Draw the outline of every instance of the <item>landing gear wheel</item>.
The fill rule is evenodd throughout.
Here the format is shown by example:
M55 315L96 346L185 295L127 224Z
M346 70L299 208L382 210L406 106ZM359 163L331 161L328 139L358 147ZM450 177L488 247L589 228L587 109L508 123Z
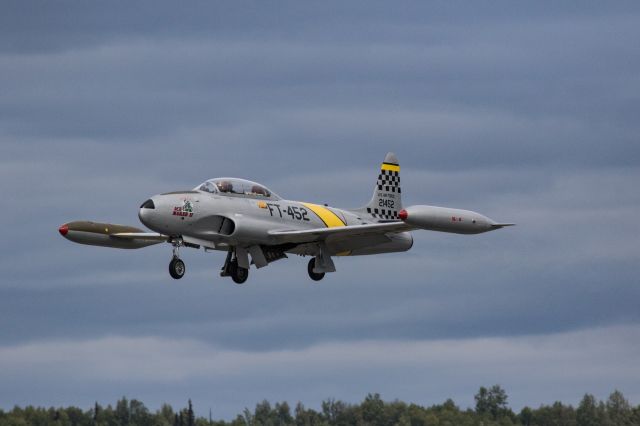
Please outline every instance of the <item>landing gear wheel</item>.
M315 281L319 281L323 279L325 275L325 273L317 273L312 270L315 268L315 257L311 258L308 264L308 273L310 278Z
M171 261L169 265L169 272L172 278L177 279L179 279L183 277L186 271L186 268L184 262L180 259L176 257L174 257Z
M238 266L237 261L232 261L230 265L229 272L231 276L233 281L237 284L242 284L248 279L249 271L248 269Z

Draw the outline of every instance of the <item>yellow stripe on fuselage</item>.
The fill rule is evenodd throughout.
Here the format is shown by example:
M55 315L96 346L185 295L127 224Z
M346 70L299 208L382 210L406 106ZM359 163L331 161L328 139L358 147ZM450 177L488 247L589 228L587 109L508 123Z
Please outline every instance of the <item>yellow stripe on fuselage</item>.
M400 170L400 166L386 163L382 163L381 168L381 170L385 170L399 172Z
M315 213L324 223L328 228L337 227L342 227L346 225L342 219L333 212L327 208L323 206L318 205L309 203L300 203Z

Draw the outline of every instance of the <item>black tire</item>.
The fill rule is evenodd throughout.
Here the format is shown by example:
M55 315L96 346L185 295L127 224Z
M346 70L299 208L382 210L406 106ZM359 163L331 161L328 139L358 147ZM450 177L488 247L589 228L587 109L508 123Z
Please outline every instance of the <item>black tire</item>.
M243 284L248 279L249 271L248 269L238 266L237 261L233 261L230 266L230 271L229 271L233 281L237 284Z
M315 281L319 281L323 279L325 275L325 273L317 273L312 270L315 268L315 257L311 258L308 264L308 273L310 278Z
M186 271L186 267L184 263L180 258L174 257L171 261L169 265L169 272L172 278L177 279L179 279L183 277Z

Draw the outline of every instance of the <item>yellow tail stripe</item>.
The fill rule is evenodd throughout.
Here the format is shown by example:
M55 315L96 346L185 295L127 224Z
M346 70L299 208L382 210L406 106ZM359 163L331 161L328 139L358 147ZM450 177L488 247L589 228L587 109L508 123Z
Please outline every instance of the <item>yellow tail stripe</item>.
M341 227L346 225L342 219L333 212L325 207L319 205L308 203L300 203L315 213L325 224L328 228L337 227Z
M381 170L385 170L399 172L400 170L400 166L387 163L382 163L381 168Z

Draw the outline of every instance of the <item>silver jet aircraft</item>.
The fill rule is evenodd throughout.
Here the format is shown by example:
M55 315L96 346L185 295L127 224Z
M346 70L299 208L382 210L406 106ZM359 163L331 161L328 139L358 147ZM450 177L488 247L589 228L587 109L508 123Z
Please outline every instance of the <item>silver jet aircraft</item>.
M135 227L86 221L69 222L59 228L60 234L68 240L83 244L129 249L135 249L166 242L173 246L173 254L168 273L175 279L183 278L186 270L184 262L179 258L179 248L187 247L226 251L227 255L220 276L230 276L235 283L241 284L247 280L251 263L261 268L290 254L311 256L307 270L311 280L320 281L326 273L336 271L332 256L351 256L408 251L414 243L410 231L419 229L462 234L477 234L512 225L508 223L498 223L474 211L423 205L402 207L398 159L393 153L388 153L381 166L371 201L360 209L342 209L311 203L286 200L262 185L247 180L232 178L219 178L207 180L192 190L171 192L153 196L141 205L138 213L140 221L155 233L147 232Z

